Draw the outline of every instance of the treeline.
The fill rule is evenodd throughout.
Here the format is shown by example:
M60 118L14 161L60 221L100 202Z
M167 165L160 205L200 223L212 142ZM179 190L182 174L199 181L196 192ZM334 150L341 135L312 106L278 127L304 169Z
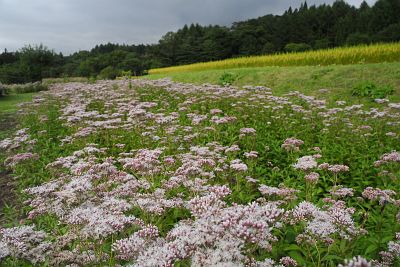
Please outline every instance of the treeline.
M290 8L281 15L268 15L254 19L233 23L231 27L217 26L186 25L176 32L169 32L162 37L157 44L149 45L127 45L111 44L99 45L89 51L80 51L68 56L57 54L43 46L27 46L16 52L10 52L4 51L0 56L0 81L4 83L20 83L34 81L47 77L80 76L89 77L114 78L123 72L138 75L145 74L147 69L224 59L234 57L327 48L346 45L368 44L378 42L400 41L400 0L378 0L371 8L365 1L357 8L348 4L344 1L337 1L330 5L308 6L305 1L299 8Z

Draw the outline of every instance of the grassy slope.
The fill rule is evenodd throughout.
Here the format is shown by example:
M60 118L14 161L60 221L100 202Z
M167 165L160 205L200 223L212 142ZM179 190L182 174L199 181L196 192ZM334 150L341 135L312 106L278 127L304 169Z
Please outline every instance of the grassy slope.
M393 101L400 101L400 61L393 63L364 64L348 65L312 66L286 67L269 67L243 68L224 70L211 70L203 71L148 75L147 78L153 79L169 77L176 81L188 82L198 84L209 82L210 83L217 84L221 75L226 72L233 73L236 77L236 81L232 84L237 86L250 85L263 85L272 88L276 94L282 94L292 90L297 90L307 94L316 95L321 94L317 91L322 88L330 89L331 93L329 98L334 99L351 99L351 90L354 85L367 80L379 85L392 85L395 89L395 93L388 98Z

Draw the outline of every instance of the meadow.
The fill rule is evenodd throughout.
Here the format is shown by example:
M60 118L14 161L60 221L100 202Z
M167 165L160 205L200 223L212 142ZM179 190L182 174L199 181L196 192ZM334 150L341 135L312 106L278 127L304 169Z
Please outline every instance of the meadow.
M344 65L389 62L396 62L400 61L400 43L387 43L334 48L294 53L284 53L272 55L256 56L233 58L223 60L208 62L197 63L193 64L153 69L149 70L149 74L165 74L183 72L190 72L208 70L240 68L275 66L311 66Z
M37 93L30 103L24 104L19 112L20 125L13 135L0 141L1 160L6 168L13 173L11 182L16 198L2 209L0 236L0 266L286 266L399 266L400 262L400 154L399 129L400 105L396 91L387 98L371 98L358 102L363 97L336 94L335 90L320 87L313 96L287 88L278 92L265 86L196 85L163 79L136 79L88 83L51 84L49 91Z
M305 94L324 98L332 101L341 100L345 100L352 103L369 105L375 98L361 97L353 97L352 92L353 88L366 83L370 83L374 84L379 88L390 87L395 91L391 94L386 96L390 100L396 102L400 101L400 62L386 63L317 66L292 66L288 67L276 66L224 69L213 69L189 72L179 72L156 74L151 74L143 77L147 79L153 79L169 78L177 82L193 83L199 85L206 83L218 84L222 86L227 83L240 87L247 85L258 85L273 88L275 94L282 95L294 90L299 91ZM328 94L318 91L323 88L329 88L330 93Z

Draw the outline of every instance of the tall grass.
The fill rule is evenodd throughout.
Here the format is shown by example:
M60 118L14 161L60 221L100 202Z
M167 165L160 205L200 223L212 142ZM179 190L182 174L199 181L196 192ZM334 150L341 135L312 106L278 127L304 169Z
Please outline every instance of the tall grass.
M39 82L32 82L34 83L16 84L4 85L7 94L17 94L32 93L37 92L44 91L48 90L48 86L46 84Z
M85 77L64 77L60 78L46 78L42 79L42 83L48 85L54 84L57 83L63 83L76 82L80 82L84 83L89 81L89 79Z
M348 64L371 63L389 62L400 61L400 43L377 44L348 47L340 47L331 49L319 50L295 53L290 53L261 56L255 56L235 58L217 61L198 63L187 65L178 66L163 68L151 69L148 74L158 74L180 72L197 71L211 69L223 69L236 68L253 67L276 66L298 66L317 65Z

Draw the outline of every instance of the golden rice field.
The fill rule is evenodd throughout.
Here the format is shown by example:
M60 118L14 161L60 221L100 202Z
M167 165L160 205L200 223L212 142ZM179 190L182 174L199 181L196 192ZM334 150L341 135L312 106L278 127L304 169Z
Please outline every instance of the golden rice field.
M400 61L400 43L377 44L348 47L341 47L330 49L293 53L288 53L271 55L234 58L224 60L191 64L164 68L150 69L148 74L161 74L177 72L197 71L211 69L219 69L238 68L253 67L276 66L299 66L316 65L349 64L370 63L389 62Z

